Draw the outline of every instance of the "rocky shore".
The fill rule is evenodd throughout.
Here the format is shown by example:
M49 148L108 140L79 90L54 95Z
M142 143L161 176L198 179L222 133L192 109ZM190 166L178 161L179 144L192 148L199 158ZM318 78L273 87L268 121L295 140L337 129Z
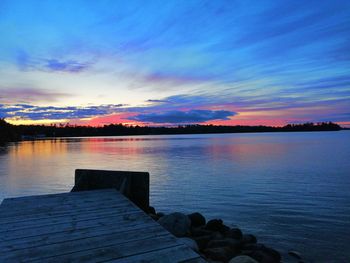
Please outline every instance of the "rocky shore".
M230 228L220 219L214 219L207 221L203 215L197 212L187 215L177 212L166 215L163 213L157 213L153 207L149 207L149 215L161 225L181 241L193 249L209 262L250 263L280 263L282 259L280 253L276 250L258 242L257 238L251 234L245 234L238 228ZM303 262L300 256L297 252L291 252L295 255L289 254L299 262Z

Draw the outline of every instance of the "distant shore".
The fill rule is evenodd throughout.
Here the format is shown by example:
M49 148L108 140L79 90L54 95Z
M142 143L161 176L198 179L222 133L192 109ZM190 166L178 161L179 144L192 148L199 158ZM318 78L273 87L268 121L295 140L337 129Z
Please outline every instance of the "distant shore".
M7 123L4 119L0 119L0 143L14 141L27 140L50 137L50 138L61 137L77 137L110 136L143 135L166 135L189 134L207 134L230 133L245 133L268 132L302 132L325 131L333 131L346 130L337 124L331 122L294 124L289 124L282 127L264 126L243 126L239 125L235 126L201 125L187 125L172 127L131 126L120 124L112 124L99 127L68 125L51 125L47 126L43 125L14 125Z

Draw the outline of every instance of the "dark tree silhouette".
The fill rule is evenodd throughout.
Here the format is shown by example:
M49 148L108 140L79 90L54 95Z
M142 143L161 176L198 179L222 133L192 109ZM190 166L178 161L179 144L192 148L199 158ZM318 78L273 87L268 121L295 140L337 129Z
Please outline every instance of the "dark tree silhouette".
M194 125L189 125L173 127L165 127L135 126L131 126L119 124L115 124L105 125L101 127L81 126L67 124L51 125L47 126L43 125L12 125L8 123L3 119L0 119L0 142L12 141L25 138L48 137L70 137L93 136L110 136L133 135L150 135L173 134L190 134L213 133L236 133L259 132L291 132L314 131L337 131L342 129L339 125L331 122L295 124L289 124L282 127L260 126L238 126Z
M10 124L5 121L4 119L0 118L0 144L4 144L6 142L10 141L14 141L20 139L20 137L16 126Z

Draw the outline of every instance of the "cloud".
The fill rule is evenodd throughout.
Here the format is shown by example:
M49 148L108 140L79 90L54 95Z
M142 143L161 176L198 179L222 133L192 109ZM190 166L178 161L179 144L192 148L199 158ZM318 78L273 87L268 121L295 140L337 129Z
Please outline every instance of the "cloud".
M18 50L16 57L16 64L19 69L23 71L35 70L39 71L50 72L62 72L75 73L79 73L86 70L91 66L92 62L81 62L74 59L66 59L46 58L39 58L31 56L23 50Z
M211 110L190 110L188 111L170 111L158 113L150 113L140 114L128 118L129 120L142 121L140 122L163 123L178 124L183 123L201 123L209 121L218 120L229 120L229 117L236 115L237 113L231 111L219 110L215 111Z
M81 72L85 70L89 67L89 64L87 63L82 63L72 60L64 61L60 61L56 59L48 59L46 64L45 65L46 69L47 69L50 71L58 71L65 72L76 73Z
M167 82L178 85L184 84L205 82L213 80L213 77L209 76L202 76L199 74L194 74L193 72L184 74L175 73L171 72L166 73L162 72L155 72L148 75L144 76L144 80L147 82L155 83L162 82Z
M156 103L165 103L170 102L168 100L164 100L154 99L150 99L145 102Z
M10 118L32 120L50 120L73 119L80 119L89 118L97 116L101 116L111 114L120 111L121 106L122 107L126 105L122 104L112 104L95 106L79 107L72 106L66 107L59 107L49 106L45 107L22 104L11 106L0 104L0 118Z
M345 88L347 91L350 84L350 76L346 75L341 75L339 76L330 77L324 78L318 78L315 80L307 81L298 83L295 85L299 88L303 88L305 90L315 89L318 90L327 89L331 91L337 90L334 88Z
M51 102L56 101L65 97L72 96L72 94L69 94L61 92L56 92L43 89L31 88L12 88L14 87L8 88L1 88L0 86L0 103L29 103L43 101L47 102Z
M181 94L177 95L171 96L161 99L150 99L145 102L150 102L154 104L154 105L149 106L145 107L136 107L134 108L138 110L147 109L164 109L164 107L169 108L176 108L185 107L194 108L202 106L211 106L209 105L214 104L216 105L222 101L218 95L217 97L206 95L190 95ZM228 99L226 98L225 102Z

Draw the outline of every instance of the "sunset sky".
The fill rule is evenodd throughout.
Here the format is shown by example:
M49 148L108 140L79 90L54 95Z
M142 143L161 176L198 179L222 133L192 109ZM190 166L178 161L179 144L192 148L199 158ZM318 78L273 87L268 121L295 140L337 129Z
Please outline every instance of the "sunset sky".
M345 126L350 124L350 1L294 1L251 1L247 0L211 1L174 0L170 1L98 1L0 0L0 117L17 124L69 122L73 124L98 125L117 123L152 125L171 125L195 123L206 123L232 125L283 125L289 123L333 121Z

